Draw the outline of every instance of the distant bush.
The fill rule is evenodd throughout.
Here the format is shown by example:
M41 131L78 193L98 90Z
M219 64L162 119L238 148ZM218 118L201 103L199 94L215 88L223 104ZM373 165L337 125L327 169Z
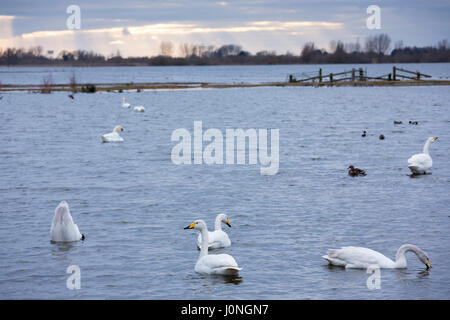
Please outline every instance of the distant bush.
M86 93L95 93L96 91L96 86L91 84L87 84L81 87L81 92Z
M76 93L77 91L77 85L75 73L73 72L70 78L70 86L72 93Z
M40 93L46 94L50 94L53 91L54 87L53 79L51 74L47 74L49 75L44 76L40 88Z

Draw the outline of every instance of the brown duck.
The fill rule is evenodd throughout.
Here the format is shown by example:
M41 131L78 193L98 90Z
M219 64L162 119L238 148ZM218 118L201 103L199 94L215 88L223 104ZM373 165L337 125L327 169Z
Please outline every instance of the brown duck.
M351 165L347 168L349 169L348 174L353 177L358 176L364 176L366 175L365 170L359 169L361 168L356 168L352 165Z

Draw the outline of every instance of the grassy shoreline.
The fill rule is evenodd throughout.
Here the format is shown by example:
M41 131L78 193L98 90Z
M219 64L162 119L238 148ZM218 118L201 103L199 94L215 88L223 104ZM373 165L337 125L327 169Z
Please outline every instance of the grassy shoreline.
M190 82L177 82L163 83L159 82L151 83L130 83L126 84L120 83L102 83L76 84L76 92L83 93L83 88L87 86L95 86L95 92L120 92L133 90L139 92L145 90L155 90L198 89L218 89L233 88L266 87L328 87L332 86L341 87L346 87L350 86L359 87L387 86L392 87L417 86L433 86L450 85L450 80L421 80L417 81L356 81L324 82L320 83L316 82L299 82L295 83L283 82L253 83L241 83L237 84ZM18 85L4 84L0 87L0 92L25 91L40 93L42 88L42 84L22 84ZM75 88L68 84L54 84L48 89L52 92L73 92Z

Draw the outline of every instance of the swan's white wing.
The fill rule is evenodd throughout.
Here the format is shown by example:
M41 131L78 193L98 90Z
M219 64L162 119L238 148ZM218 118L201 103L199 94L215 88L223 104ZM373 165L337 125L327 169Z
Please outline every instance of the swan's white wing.
M237 272L243 268L239 268L234 258L227 254L220 254L216 255L207 255L199 259L195 267L195 271L200 273L213 274L234 274L239 273Z
M419 170L429 170L432 166L432 161L431 157L427 154L422 153L420 154L416 154L411 157L408 159L409 167L411 167L415 168Z
M110 132L112 133L105 134L101 136L103 142L119 142L123 141L123 139L119 134L115 132Z
M51 230L50 229L52 241L64 242L69 241L76 241L82 238L81 232L80 234L78 227L73 221L72 217L70 213L69 207L66 201L62 201L55 210L55 214L52 221Z
M340 249L329 249L326 256L330 258L329 262L333 264L331 260L336 260L336 265L343 265L347 267L358 268L366 268L371 265L377 265L381 267L389 267L392 262L391 260L380 253L376 251L367 248L357 247L344 247Z
M231 246L231 242L228 236L224 231L220 230L214 230L216 231L209 232L208 235L208 247L211 249L215 249L220 248L227 247ZM197 245L200 249L202 240L201 233L200 233L197 240Z

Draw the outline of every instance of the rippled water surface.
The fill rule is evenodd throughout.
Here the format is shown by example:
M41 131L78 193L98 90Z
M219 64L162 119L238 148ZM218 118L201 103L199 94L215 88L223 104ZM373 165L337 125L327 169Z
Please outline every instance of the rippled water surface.
M0 173L0 298L125 299L450 299L450 197L450 145L449 88L439 87L308 88L278 87L81 94L70 100L66 94L3 93L0 102ZM216 128L225 133L226 128L278 128L280 132L280 168L277 175L261 176L258 165L175 165L171 159L173 129L185 128L192 132L195 120L203 121L203 129ZM393 259L399 246L405 243L415 243L429 254L432 268L429 272L412 253L408 254L408 270L381 270L381 290L368 290L366 270L331 269L321 257L327 249L348 245L370 247ZM224 227L232 240L231 248L215 251L232 254L243 269L239 278L205 277L193 272L198 253L195 246L197 231L182 229L196 219L204 219L211 228L216 215L221 212L228 213L233 228ZM50 243L49 230L55 208L61 200L68 200L74 220L87 240L70 244ZM440 141L430 147L433 164L432 174L415 178L409 176L407 160L412 154L420 153L428 136L438 136ZM125 128L122 144L101 144L100 136L120 124ZM68 290L66 268L77 264L81 270L81 290ZM133 105L144 104L146 113L136 113L120 106L123 95ZM346 169L351 164L366 170L367 177L350 178ZM441 65L441 73L450 75L449 65ZM88 79L91 69L76 71ZM409 120L419 120L418 126L407 125ZM402 125L393 125L394 120L404 121ZM368 132L367 138L360 137L363 130ZM377 139L382 132L386 140ZM125 73L117 67L117 75Z

